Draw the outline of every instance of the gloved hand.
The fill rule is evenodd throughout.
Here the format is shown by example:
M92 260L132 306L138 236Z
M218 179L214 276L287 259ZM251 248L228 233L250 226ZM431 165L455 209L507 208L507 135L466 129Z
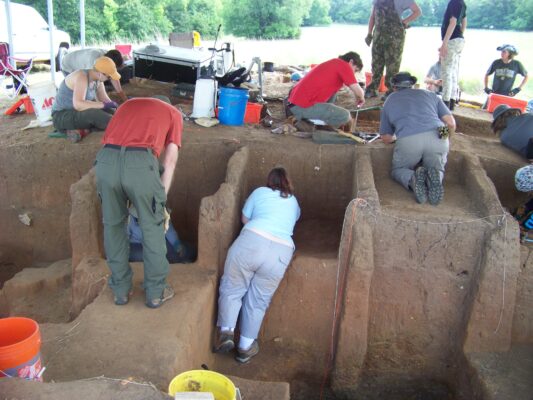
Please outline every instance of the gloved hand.
M118 104L116 102L112 101L107 101L109 102L104 102L104 106L103 109L105 110L116 109L118 108Z
M493 90L487 87L485 87L484 90L484 92L488 95L494 92L493 91Z
M517 87L513 89L512 89L510 93L508 94L512 97L513 97L521 91L522 90L518 87Z
M367 46L370 46L372 42L373 37L372 34L373 33L370 33L366 36L365 40L365 44L366 42Z

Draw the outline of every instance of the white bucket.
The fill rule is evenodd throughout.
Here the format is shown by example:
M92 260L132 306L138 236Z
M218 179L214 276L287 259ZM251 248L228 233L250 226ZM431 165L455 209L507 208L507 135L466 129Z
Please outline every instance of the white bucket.
M54 82L48 81L46 82L41 82L29 85L28 92L37 117L39 121L44 122L51 120L52 112L52 106L56 96L57 91Z
M197 118L206 117L211 118L215 116L215 110L217 87L217 81L211 78L201 78L196 81L193 106L192 118Z

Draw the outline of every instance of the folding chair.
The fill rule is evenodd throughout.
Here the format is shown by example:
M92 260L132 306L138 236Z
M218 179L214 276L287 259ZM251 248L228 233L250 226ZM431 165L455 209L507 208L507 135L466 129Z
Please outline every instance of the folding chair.
M11 77L13 81L13 94L8 96L11 98L18 96L23 88L28 88L27 77L33 65L33 59L23 59L15 58L10 56L9 44L4 42L0 42L0 80L3 80L7 77ZM17 67L17 63L24 63L24 66L20 68Z

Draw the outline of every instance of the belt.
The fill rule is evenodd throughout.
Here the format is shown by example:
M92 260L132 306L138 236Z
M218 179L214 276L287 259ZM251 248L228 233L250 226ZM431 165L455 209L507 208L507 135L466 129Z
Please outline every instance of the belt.
M144 147L134 147L121 146L113 144L106 144L105 143L104 148L110 148L118 150L120 150L124 147L125 149L125 151L149 151L149 149Z

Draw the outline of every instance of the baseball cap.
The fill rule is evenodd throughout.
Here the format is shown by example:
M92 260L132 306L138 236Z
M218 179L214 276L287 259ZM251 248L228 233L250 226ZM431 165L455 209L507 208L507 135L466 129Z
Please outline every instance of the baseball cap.
M413 76L408 72L399 72L391 78L390 82L391 82L392 86L402 88L411 88L417 81L417 77Z
M116 66L112 59L104 56L97 58L94 65L94 69L108 76L113 80L120 80L121 76L117 71Z
M517 49L514 45L506 44L505 44L498 47L497 48L498 51L503 51L505 50L509 52L509 53L513 53L515 55L519 54Z

